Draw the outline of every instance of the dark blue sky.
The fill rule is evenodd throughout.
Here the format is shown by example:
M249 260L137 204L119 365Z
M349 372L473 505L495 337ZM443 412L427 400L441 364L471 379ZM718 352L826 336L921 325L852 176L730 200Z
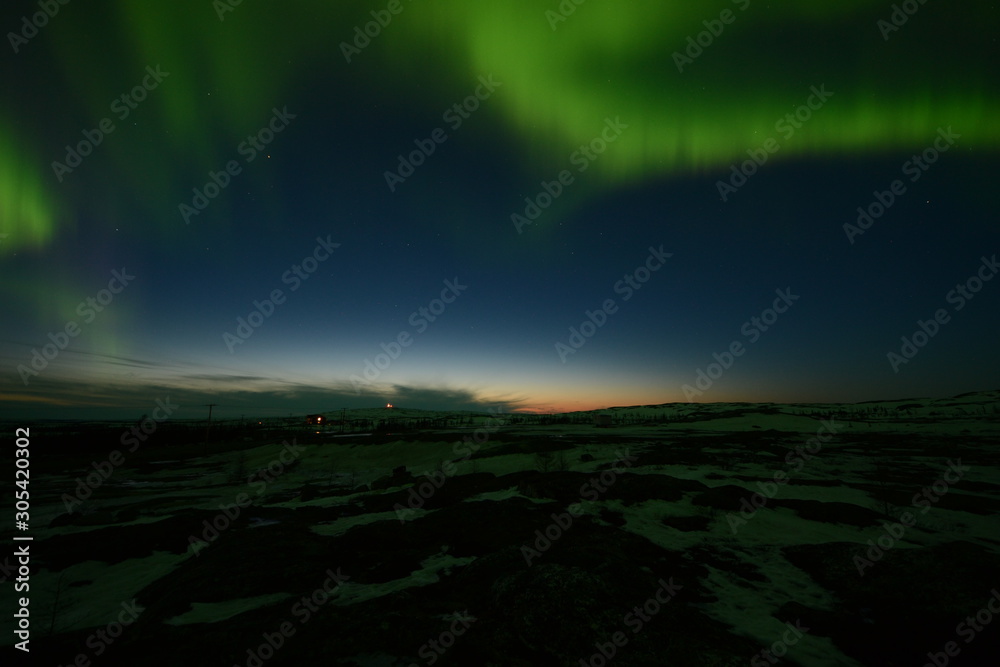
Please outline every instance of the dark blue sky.
M959 19L928 3L886 40L877 25L892 7L861 1L833 9L720 2L695 9L673 3L645 11L584 6L553 30L542 9L523 3L477 13L450 2L406 4L348 63L339 45L382 8L355 2L319 13L242 5L219 19L209 3L182 2L168 8L133 8L122 2L64 6L27 43L8 44L2 71L8 93L0 106L0 178L4 323L1 340L3 416L133 415L167 394L200 417L203 402L217 402L221 415L299 413L392 402L407 407L560 410L687 400L859 401L995 388L998 281L987 281L970 301L948 292L993 273L988 261L1000 250L992 194L1000 132L989 3L977 3ZM736 17L681 72L672 57L728 7ZM888 356L941 308L943 323L908 362L893 368ZM844 228L896 181L900 195L852 244ZM284 299L241 344L226 338L276 289ZM233 160L232 175L204 210L186 220L181 209ZM115 126L71 172L52 166L100 128L104 117ZM562 191L534 222L518 228L511 216L560 180ZM435 150L390 191L384 175L419 146ZM752 155L768 157L739 188L722 200L718 186ZM87 306L123 267L134 277L98 311ZM1 12L4 30L20 30L36 6L19 2ZM609 298L615 302L589 337L571 339L571 328L586 329ZM936 160L916 181L905 163L925 151ZM776 290L798 297L772 321ZM59 350L60 333L75 322L80 331ZM631 296L624 285L657 267ZM743 352L729 364L724 353L735 344ZM646 264L652 248L671 257ZM824 85L834 94L824 101L812 95ZM304 259L309 278L292 278Z

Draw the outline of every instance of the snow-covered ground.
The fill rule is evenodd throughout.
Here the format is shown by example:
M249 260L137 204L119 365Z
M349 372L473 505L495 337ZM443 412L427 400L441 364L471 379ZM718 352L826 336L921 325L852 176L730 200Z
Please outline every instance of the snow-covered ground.
M620 539L625 556L636 559L634 577L670 576L655 564L669 561L688 577L688 595L677 598L692 629L672 638L667 627L651 630L615 659L620 664L643 664L643 652L685 641L745 661L780 638L794 609L822 622L787 651L786 660L800 664L882 664L884 646L867 655L843 636L853 621L880 629L885 642L898 641L888 599L853 608L866 586L875 593L904 575L906 553L945 553L954 544L976 552L984 570L1000 558L1000 392L981 392L948 399L911 399L854 405L682 404L608 409L613 425L496 422L494 415L461 415L459 427L383 435L308 439L316 430L287 431L265 441L218 443L205 454L176 459L167 442L142 450L67 514L65 500L93 468L61 468L53 459L33 482L34 619L50 636L34 635L55 661L94 651L85 642L91 632L113 621L121 605L136 598L143 611L134 629L126 627L117 648L122 658L185 631L224 631L234 638L217 650L229 663L246 664L243 649L271 627L263 620L288 618L294 602L320 582L320 573L341 563L353 572L318 615L329 620L386 613L386 607L417 610L421 627L436 627L440 595L486 619L464 640L465 648L442 654L440 664L473 664L469 660L497 660L494 643L511 621L479 587L496 587L528 564L516 562L554 515L573 505L577 517L538 557L533 574L559 565L579 569L592 545ZM854 544L860 554L906 511L917 519L862 576L851 555L834 562L848 579L841 588L822 580L830 566L801 566ZM317 634L311 625L270 663L299 660L334 630ZM916 504L913 497L943 478L950 461L960 459L967 469L930 503ZM386 641L366 648L415 661L402 647L413 635L384 628ZM334 664L344 664L379 632L348 637ZM906 658L937 649L929 635L896 652ZM477 577L508 552L518 556L487 582ZM449 415L393 408L393 417L435 420ZM574 664L569 656L551 652L548 664ZM739 510L758 491L761 510ZM387 411L382 407L350 418L376 418ZM520 646L511 654L528 655L539 647ZM479 428L475 452L466 444ZM421 507L400 514L416 498Z

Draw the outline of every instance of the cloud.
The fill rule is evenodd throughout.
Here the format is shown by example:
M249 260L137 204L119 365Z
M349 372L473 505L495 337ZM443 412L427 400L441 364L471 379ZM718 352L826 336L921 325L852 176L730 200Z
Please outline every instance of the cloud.
M380 406L387 402L400 406L426 409L459 410L514 409L520 399L495 400L478 391L446 386L391 385L367 388L358 394L347 380L321 384L295 381L284 378L223 371L204 373L204 366L150 361L136 358L105 355L89 355L102 366L133 368L149 372L145 377L113 373L91 374L83 378L54 369L41 373L25 386L15 373L4 374L0 380L0 417L45 419L74 418L131 419L149 411L159 398L181 405L176 414L179 419L202 418L208 403L218 404L215 413L220 419L237 418L243 415L268 416ZM197 367L203 372L188 372Z

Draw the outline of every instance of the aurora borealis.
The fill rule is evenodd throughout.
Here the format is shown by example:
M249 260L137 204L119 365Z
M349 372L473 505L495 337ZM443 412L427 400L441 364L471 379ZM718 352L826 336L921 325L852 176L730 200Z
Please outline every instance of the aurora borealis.
M706 377L698 401L863 400L993 389L1000 282L986 277L999 244L993 192L1000 138L994 5L848 0L837 3L743 0L676 2L386 0L342 3L185 0L166 3L9 2L0 13L5 38L0 123L1 409L6 416L136 415L166 395L198 417L209 401L226 417L376 405L563 410L688 400L683 389ZM776 290L800 296L786 312L770 314ZM670 256L642 274L652 247ZM961 310L947 295L965 290Z

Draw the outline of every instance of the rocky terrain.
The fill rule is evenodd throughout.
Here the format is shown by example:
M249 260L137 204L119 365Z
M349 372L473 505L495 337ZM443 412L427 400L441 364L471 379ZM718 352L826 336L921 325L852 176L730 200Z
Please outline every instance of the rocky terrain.
M291 426L222 437L208 446L163 428L131 453L119 444L122 425L36 427L33 488L32 664L409 666L414 665L770 665L921 665L937 658L975 666L998 654L1000 596L1000 391L940 400L924 399L857 405L687 404L609 409L611 426L598 429L591 415L545 420L487 413L463 418L443 427L347 434L334 427Z

